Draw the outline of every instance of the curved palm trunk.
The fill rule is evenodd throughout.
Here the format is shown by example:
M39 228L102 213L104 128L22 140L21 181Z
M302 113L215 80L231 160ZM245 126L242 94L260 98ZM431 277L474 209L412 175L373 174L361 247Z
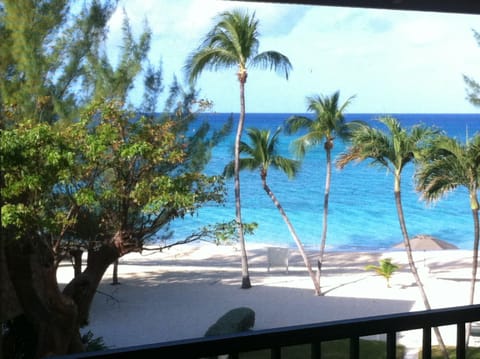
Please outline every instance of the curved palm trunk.
M412 273L414 277L416 283L419 288L422 300L427 310L431 310L431 306L429 302L428 298L414 261L408 233L406 226L401 199L400 182L400 178L397 173L395 176L395 187L394 191L396 207L398 216L403 238L408 260L409 266ZM439 329L435 326L434 330L437 340L442 349L445 358L448 358L448 353Z
M470 297L469 304L474 304L475 287L477 274L478 264L479 237L479 224L478 209L472 210L474 225L474 246L473 250L472 269L472 275L470 289Z
M325 145L327 165L326 172L325 190L324 199L323 222L323 226L321 242L319 257L317 261L317 268L318 266L317 275L317 282L320 287L322 265L325 251L327 233L328 221L327 223L328 215L329 194L330 190L331 176L332 167L331 160L331 148L328 141Z
M263 187L265 191L271 199L279 211L289 230L293 238L304 261L307 270L311 278L314 285L316 296L321 294L320 286L316 278L315 274L313 270L306 254L302 243L298 237L290 221L283 208L267 184L265 179L262 178Z
M480 231L479 218L478 214L479 210L478 205L478 201L475 190L475 193L471 194L472 200L472 213L474 225L474 244L473 248L472 269L472 274L470 288L470 292L469 303L470 305L474 303L475 292L477 272L478 268L478 255L479 249ZM470 322L467 327L466 334L466 340L467 346L469 340L471 328Z
M251 288L251 285L248 266L248 261L244 236L243 224L242 220L241 209L240 184L240 145L245 119L245 99L244 90L246 77L244 78L239 77L240 87L240 115L235 139L234 150L234 182L235 198L236 218L241 254L242 281L241 288L246 289Z

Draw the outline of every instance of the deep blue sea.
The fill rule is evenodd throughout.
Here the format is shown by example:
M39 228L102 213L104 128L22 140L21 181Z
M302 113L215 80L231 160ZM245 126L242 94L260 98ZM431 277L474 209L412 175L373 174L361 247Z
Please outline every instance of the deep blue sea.
M327 241L327 250L334 251L385 250L402 241L393 195L393 176L384 169L370 166L366 163L351 164L342 170L333 169L330 196ZM267 181L284 208L300 238L307 248L318 248L321 238L326 159L322 145L307 154L303 161L301 170L295 179L291 180L283 173L270 168ZM453 243L462 249L471 249L473 244L473 224L467 190L461 187L434 204L429 205L422 201L413 184L413 164L406 166L403 172L402 197L407 227L410 237L419 234L429 234ZM265 243L293 247L294 243L278 211L262 188L259 172L241 172L242 213L244 222L257 222L259 226L254 234L246 237L248 243ZM464 141L467 135L471 135L480 130L480 114L393 114L406 128L419 123L443 129L448 135ZM227 201L223 206L213 205L203 207L196 216L175 221L170 228L175 231L174 238L181 239L196 229L211 223L232 221L235 217L233 183L232 179L227 181L228 193ZM221 174L225 165L233 159L233 146L236 127L234 122L234 128L230 136L213 151L211 161L205 171L209 174ZM247 114L245 128L251 127L277 129L291 114L264 114ZM213 128L219 128L230 114L202 114L201 119L209 121ZM294 158L289 145L298 135L282 135L280 149L282 155ZM346 120L360 120L381 126L375 119L381 115L375 114L347 114ZM333 159L346 148L347 144L337 141L333 150ZM249 140L245 134L243 140ZM234 113L234 120L239 118Z

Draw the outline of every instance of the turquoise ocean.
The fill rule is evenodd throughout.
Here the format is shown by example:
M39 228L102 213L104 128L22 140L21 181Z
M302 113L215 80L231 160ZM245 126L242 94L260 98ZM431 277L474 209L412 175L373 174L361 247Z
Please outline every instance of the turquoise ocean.
M385 250L402 241L393 195L393 176L384 169L370 166L367 162L349 165L343 170L333 169L330 196L327 241L327 251L362 251ZM300 238L307 248L318 248L321 239L326 160L323 145L308 152L302 163L301 169L295 179L291 180L284 174L271 168L266 180L284 208ZM409 235L428 234L450 242L462 249L471 249L473 244L473 223L467 189L459 188L434 204L426 204L414 188L414 167L412 163L403 170L402 198ZM242 217L244 222L255 222L259 224L254 234L246 237L248 243L263 243L282 246L291 246L295 245L278 211L262 188L259 172L241 172ZM433 126L462 141L480 130L480 114L392 114L406 127L418 124ZM174 233L174 239L180 239L208 224L232 221L235 217L233 178L226 182L228 194L224 205L208 205L200 209L198 214L174 221L170 228ZM225 165L233 159L233 145L238 114L234 114L234 131L212 152L212 159L204 172L210 174L221 174ZM282 113L258 113L246 115L245 128L254 127L275 131L292 114ZM227 120L230 114L201 114L200 121L208 121L213 128L220 128ZM362 120L380 128L379 114L346 114L346 121ZM279 153L294 159L290 144L299 134L289 136L281 135ZM332 154L334 159L349 145L337 140ZM243 140L249 140L245 134Z

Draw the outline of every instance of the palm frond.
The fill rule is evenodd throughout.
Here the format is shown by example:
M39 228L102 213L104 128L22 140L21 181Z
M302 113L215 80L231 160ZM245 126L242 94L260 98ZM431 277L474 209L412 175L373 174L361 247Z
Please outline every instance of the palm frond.
M216 71L220 69L236 66L242 70L246 70L248 65L264 68L269 68L284 74L287 79L292 66L287 57L278 52L270 51L258 53L259 43L258 21L253 13L244 12L240 10L222 12L216 19L216 23L212 29L207 33L198 49L188 56L184 69L191 85L195 82L203 70L212 70Z
M262 167L255 158L240 158L239 164L240 166L240 170L242 170L246 169L252 171L257 170L262 168Z
M186 72L190 83L193 84L204 70L212 70L216 71L224 68L235 67L238 63L238 59L230 52L223 48L219 48L207 47L209 48L204 48L192 54L188 59L184 69Z
M293 134L297 132L302 129L307 129L311 128L313 121L313 120L307 117L303 116L290 116L285 122L285 126L284 126L286 134Z
M233 177L235 172L234 171L234 161L230 161L225 167L223 172L223 176L227 178L231 178Z
M480 178L480 141L474 138L468 145L464 145L457 140L444 135L441 135L436 137L431 146L420 161L415 174L416 184L417 190L421 192L422 198L428 202L432 202L438 200L457 188L462 186L468 189L469 193L476 193L479 184Z
M274 51L266 51L261 53L260 53L253 57L250 63L251 66L260 68L273 70L278 73L284 75L288 81L289 74L292 69L292 66L288 58L284 55L278 52Z
M297 158L303 158L308 150L321 144L325 138L322 131L317 131L313 132L309 132L304 135L299 137L291 143L295 154Z
M215 41L216 47L223 47L236 54L240 65L241 63L244 67L249 59L257 54L259 45L258 21L255 17L255 13L251 14L240 10L234 10L230 12L225 12L220 15L220 20L213 31L216 29L216 33L223 34L223 40L219 41L212 38L210 41Z
M249 170L260 169L266 175L270 167L271 166L282 171L287 174L290 178L296 175L300 167L300 162L286 158L277 154L277 150L279 141L279 137L282 132L282 128L279 127L273 134L273 136L269 130L263 130L255 128L249 128L246 130L249 140L249 144L244 143L241 147L241 153L249 156L247 157L241 157L241 169L251 169Z
M359 148L357 147L352 146L338 156L335 162L336 167L341 170L348 164L355 161L358 162L362 160L359 154Z
M301 162L296 160L291 159L280 156L276 156L272 158L271 165L275 168L282 171L283 172L289 177L287 178L294 178L300 169L301 165Z
M198 49L188 56L184 69L191 84L195 82L203 70L207 69L216 71L223 68L227 68L235 66L245 67L249 59L254 58L258 52L259 41L258 40L258 21L253 14L245 13L239 10L222 12L216 19L216 25L207 33Z
M341 155L337 161L337 167L342 168L350 162L370 159L370 165L384 167L393 172L401 172L405 165L415 159L415 153L420 152L423 146L427 143L426 138L434 134L433 130L423 127L413 128L410 132L403 128L398 120L393 117L388 116L378 119L386 128L385 130L374 128L366 124L356 123L351 134L351 139L352 145L347 151Z

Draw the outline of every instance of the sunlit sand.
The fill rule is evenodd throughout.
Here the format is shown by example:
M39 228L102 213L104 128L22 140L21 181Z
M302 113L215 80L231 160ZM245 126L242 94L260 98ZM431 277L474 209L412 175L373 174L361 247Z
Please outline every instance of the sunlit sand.
M240 263L238 249L234 246L218 246L208 243L194 245L180 246L161 252L147 252L130 254L120 259L119 274L120 285L111 285L112 267L106 274L92 305L90 325L84 330L91 330L95 336L101 336L110 347L120 347L189 338L202 337L209 326L228 310L241 306L251 307L256 313L255 329L262 329L402 312L416 311L425 309L412 275L409 270L406 253L401 250L383 253L379 252L326 252L321 283L324 296L314 296L313 286L297 251L292 249L289 260L289 272L282 268L275 268L267 272L267 248L257 244L248 248L252 289L240 290ZM466 250L414 251L415 260L433 308L449 307L468 304L472 253ZM391 277L391 287L387 288L386 279L364 269L367 264L377 264L381 258L392 258L392 262L402 267ZM399 334L399 342L410 348L420 347L421 343L421 334L411 332ZM59 270L59 283L67 283L73 274L72 267L65 263ZM455 331L451 328L443 328L442 333L447 344L455 345ZM316 253L310 252L313 260Z

